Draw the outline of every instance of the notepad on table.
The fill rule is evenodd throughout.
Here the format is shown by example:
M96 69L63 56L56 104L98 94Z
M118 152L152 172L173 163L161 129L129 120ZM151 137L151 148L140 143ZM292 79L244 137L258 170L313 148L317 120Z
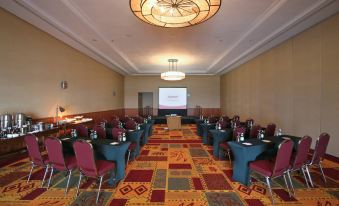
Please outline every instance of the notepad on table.
M61 140L69 140L71 138L64 138Z
M241 144L247 145L248 146L253 144L251 143L245 142Z
M261 141L268 143L272 141L269 140L263 140Z
M110 145L118 145L120 143L118 142L114 142L110 143Z
M290 140L290 138L288 137L281 137L286 140Z

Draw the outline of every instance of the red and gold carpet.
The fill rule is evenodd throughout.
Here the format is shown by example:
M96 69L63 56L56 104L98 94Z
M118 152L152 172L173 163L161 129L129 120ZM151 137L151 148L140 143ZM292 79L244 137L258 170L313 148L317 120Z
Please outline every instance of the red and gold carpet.
M212 147L203 145L201 139L196 134L196 129L194 125L184 125L182 131L168 131L164 129L164 125L156 125L149 143L142 148L141 155L127 166L125 179L116 188L112 188L105 182L98 205L116 206L129 205L155 205L194 206L211 205L215 206L224 205L248 205L252 206L271 205L266 186L259 182L254 182L249 188L231 180L232 170L228 161L219 160L212 157ZM44 205L48 206L75 205L95 205L96 189L96 181L90 179L82 182L80 195L75 198L75 190L78 178L78 172L73 175L68 194L64 196L66 181L64 174L58 173L54 175L51 189L47 190L40 185L44 170L37 170L33 173L32 180L26 184L26 180L30 167L27 157L19 156L12 160L8 160L0 166L0 205ZM320 174L317 170L312 170L312 176L316 186L314 189L307 189L303 183L303 179L296 174L292 177L296 190L296 197L289 198L288 194L283 188L283 180L277 179L273 181L274 195L277 205L339 206L339 164L327 159L324 161L325 173L328 181L326 185L322 182Z

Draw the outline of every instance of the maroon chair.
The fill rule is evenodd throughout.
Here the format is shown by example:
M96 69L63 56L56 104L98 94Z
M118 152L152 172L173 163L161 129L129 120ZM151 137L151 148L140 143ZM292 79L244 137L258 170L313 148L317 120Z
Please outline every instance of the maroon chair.
M266 128L265 131L265 136L267 137L271 137L275 135L275 133L276 125L273 123L269 123Z
M222 129L226 129L228 125L228 122L224 121L218 121L219 125L220 123L220 128Z
M299 140L296 151L296 153L292 155L289 171L288 175L291 186L291 188L294 194L294 189L292 179L291 181L290 173L298 170L302 172L307 186L309 188L308 180L305 173L307 160L308 158L308 153L312 142L312 138L308 136L304 136L303 138Z
M135 130L137 125L137 123L133 120L128 120L125 124L125 129L130 130Z
M50 137L45 140L45 146L48 154L49 162L49 163L51 167L51 171L49 179L47 188L49 188L54 170L55 169L59 171L65 171L69 174L65 191L65 196L67 193L73 169L77 168L76 160L75 156L67 156L64 158L62 146L62 142L58 138L52 137Z
M47 173L49 169L49 161L47 157L44 157L41 155L39 146L38 139L36 136L32 135L26 135L24 138L25 143L27 148L28 154L29 157L32 165L31 168L27 181L27 183L28 183L30 179L34 168L38 166L45 168L45 172L42 181L42 185L40 186L43 186Z
M223 121L229 122L230 120L230 119L227 115L223 115L225 116L222 116Z
M99 139L105 139L106 137L106 133L105 129L100 126L101 125L97 125L93 127L93 130L96 131L97 134Z
M122 123L126 123L127 121L131 120L131 118L127 116L120 118L120 120Z
M78 125L76 126L77 136L80 137L84 137L88 138L89 136L88 132L88 128L86 126L82 125Z
M240 121L240 117L238 115L234 115L232 119L234 121Z
M209 117L208 119L209 123L211 123L212 124L217 122L218 120L218 118L216 117Z
M255 172L260 175L265 177L266 181L270 194L273 205L275 203L274 202L272 190L270 180L271 179L278 177L283 176L285 183L287 189L290 196L291 196L288 183L287 184L286 174L288 174L293 147L293 141L291 140L285 140L279 144L277 155L274 162L269 160L259 160L252 162L249 164L250 172Z
M324 157L325 156L327 147L329 142L330 136L328 133L322 133L319 137L316 142L316 144L312 158L306 165L306 170L312 187L314 187L312 179L310 174L309 169L311 166L315 166L319 168L321 172L324 182L325 184L326 182L326 178L323 171L322 164L321 164Z
M144 118L139 116L137 117L134 118L134 119L136 123L140 124L144 123Z
M239 136L242 132L245 136L246 128L242 127L238 127L234 129L233 132L233 140L237 140L238 134Z
M113 140L118 141L119 139L119 135L123 135L121 134L126 132L125 129L121 128L113 128L112 131L112 136Z
M260 130L263 128L259 125L253 125L250 131L249 138L257 138L259 131Z
M113 128L118 128L120 124L120 121L116 119L113 119L111 122L112 129Z
M77 140L73 145L78 167L80 172L79 180L77 188L76 196L78 196L79 189L82 177L83 176L94 178L98 178L100 179L96 201L97 204L98 202L102 181L105 174L110 171L110 172L114 172L115 167L115 163L113 162L102 160L95 160L94 157L93 149L92 145L84 140Z

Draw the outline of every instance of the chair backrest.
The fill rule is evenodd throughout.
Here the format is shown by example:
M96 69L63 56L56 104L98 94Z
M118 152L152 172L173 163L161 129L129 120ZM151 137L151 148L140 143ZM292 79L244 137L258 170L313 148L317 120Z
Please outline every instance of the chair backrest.
M136 123L140 124L144 123L144 118L139 116L134 118L135 122L138 122Z
M297 149L294 160L292 163L293 170L294 169L301 168L301 166L303 166L308 158L308 153L312 142L312 138L308 136L304 136L303 138L299 140L298 144Z
M232 119L234 121L240 121L240 117L238 115L234 115Z
M77 125L76 127L77 135L80 137L87 137L88 139L89 135L88 132L88 128L86 126L82 125Z
M112 128L116 128L119 127L120 121L116 119L113 119L111 122Z
M262 127L261 126L256 124L257 125L253 125L250 131L249 138L257 138L257 136L260 129L261 131Z
M322 159L326 153L326 150L329 142L330 136L328 133L322 133L317 140L313 155L311 164L319 164L319 163Z
M218 121L218 122L220 125L221 129L226 129L228 124L226 121Z
M80 170L84 175L89 176L98 176L97 169L94 157L93 149L92 145L84 140L80 140L82 139L78 140L73 143L73 147L75 154L77 162L77 164Z
M288 168L289 170L291 156L292 154L293 146L294 144L292 140L284 140L284 141L280 143L275 161L274 168L272 174L272 176L277 176L282 175Z
M218 118L216 117L209 117L208 119L209 123L216 123L218 120Z
M230 118L226 115L224 116L222 116L224 122L225 120L226 122L230 121Z
M120 117L120 121L123 123L125 123L130 120L131 120L131 118L126 116L121 118Z
M137 125L135 121L133 120L128 120L125 124L125 128L129 130L135 130L136 129L136 125Z
M98 138L103 139L107 138L106 137L106 133L105 129L100 126L101 125L97 125L93 127L93 130L96 131L96 132L98 136Z
M39 165L43 165L44 164L40 151L38 142L38 138L36 136L32 135L26 135L24 138L24 139L27 149L30 160L35 164Z
M50 137L46 139L45 140L45 146L48 154L49 162L55 168L60 171L67 170L67 167L66 167L64 158L63 153L62 144L60 140L60 139L54 137Z
M126 131L124 130L126 129L120 128L113 128L112 131L112 137L114 140L118 140L118 136Z
M242 127L238 127L234 129L233 132L233 138L235 141L238 135L239 134L243 133L245 136L246 128Z
M268 137L274 136L276 127L277 126L273 123L269 123L266 128L265 131L265 136Z
M253 125L254 124L254 120L250 118L246 120L246 126Z

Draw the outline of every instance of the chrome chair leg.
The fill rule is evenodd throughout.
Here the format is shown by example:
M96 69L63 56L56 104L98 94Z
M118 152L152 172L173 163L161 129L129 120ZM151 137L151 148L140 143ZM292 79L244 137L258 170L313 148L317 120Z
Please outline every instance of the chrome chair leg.
M54 170L53 166L52 168L51 166L51 171L48 183L47 188L47 190L50 186L51 180Z
M227 150L227 152L230 164L232 167L232 162L230 152L230 150Z
M311 187L314 187L312 179L310 173L308 166L308 165L305 166L307 174L308 175Z
M28 183L31 177L32 173L33 170L35 166L33 162L32 163L32 164L30 172L28 177L27 182Z
M290 188L293 195L295 195L295 193L292 180L289 169L286 173L287 173L287 176L289 180L291 188ZM292 196L290 192L289 191L290 198ZM287 183L286 181L285 185Z
M267 185L268 186L271 199L273 206L274 204L274 200L271 186L270 182L269 177L265 177Z
M321 161L318 166L319 166L323 179L325 184L327 183L327 181L324 173L323 168L321 164Z
M98 191L96 201L97 204L98 202L98 201L100 193L101 186L103 178L103 176L101 176L100 179Z
M126 163L127 165L130 159L131 152L132 151L128 150L128 154L127 163Z
M65 191L65 195L66 197L67 193L70 181L72 173L72 170L69 170L69 173L66 187Z
M49 165L46 165L45 171L42 182L41 187L43 187L47 173L49 169Z
M79 190L82 177L82 173L80 171L80 174L77 188L76 195L77 197L78 195Z
M287 191L288 191L289 197L291 197L291 194L289 186L287 182L286 175L287 174L284 174L282 175L284 180Z
M301 170L303 174L307 188L310 188L307 177L305 172L305 168L303 167L302 166Z

